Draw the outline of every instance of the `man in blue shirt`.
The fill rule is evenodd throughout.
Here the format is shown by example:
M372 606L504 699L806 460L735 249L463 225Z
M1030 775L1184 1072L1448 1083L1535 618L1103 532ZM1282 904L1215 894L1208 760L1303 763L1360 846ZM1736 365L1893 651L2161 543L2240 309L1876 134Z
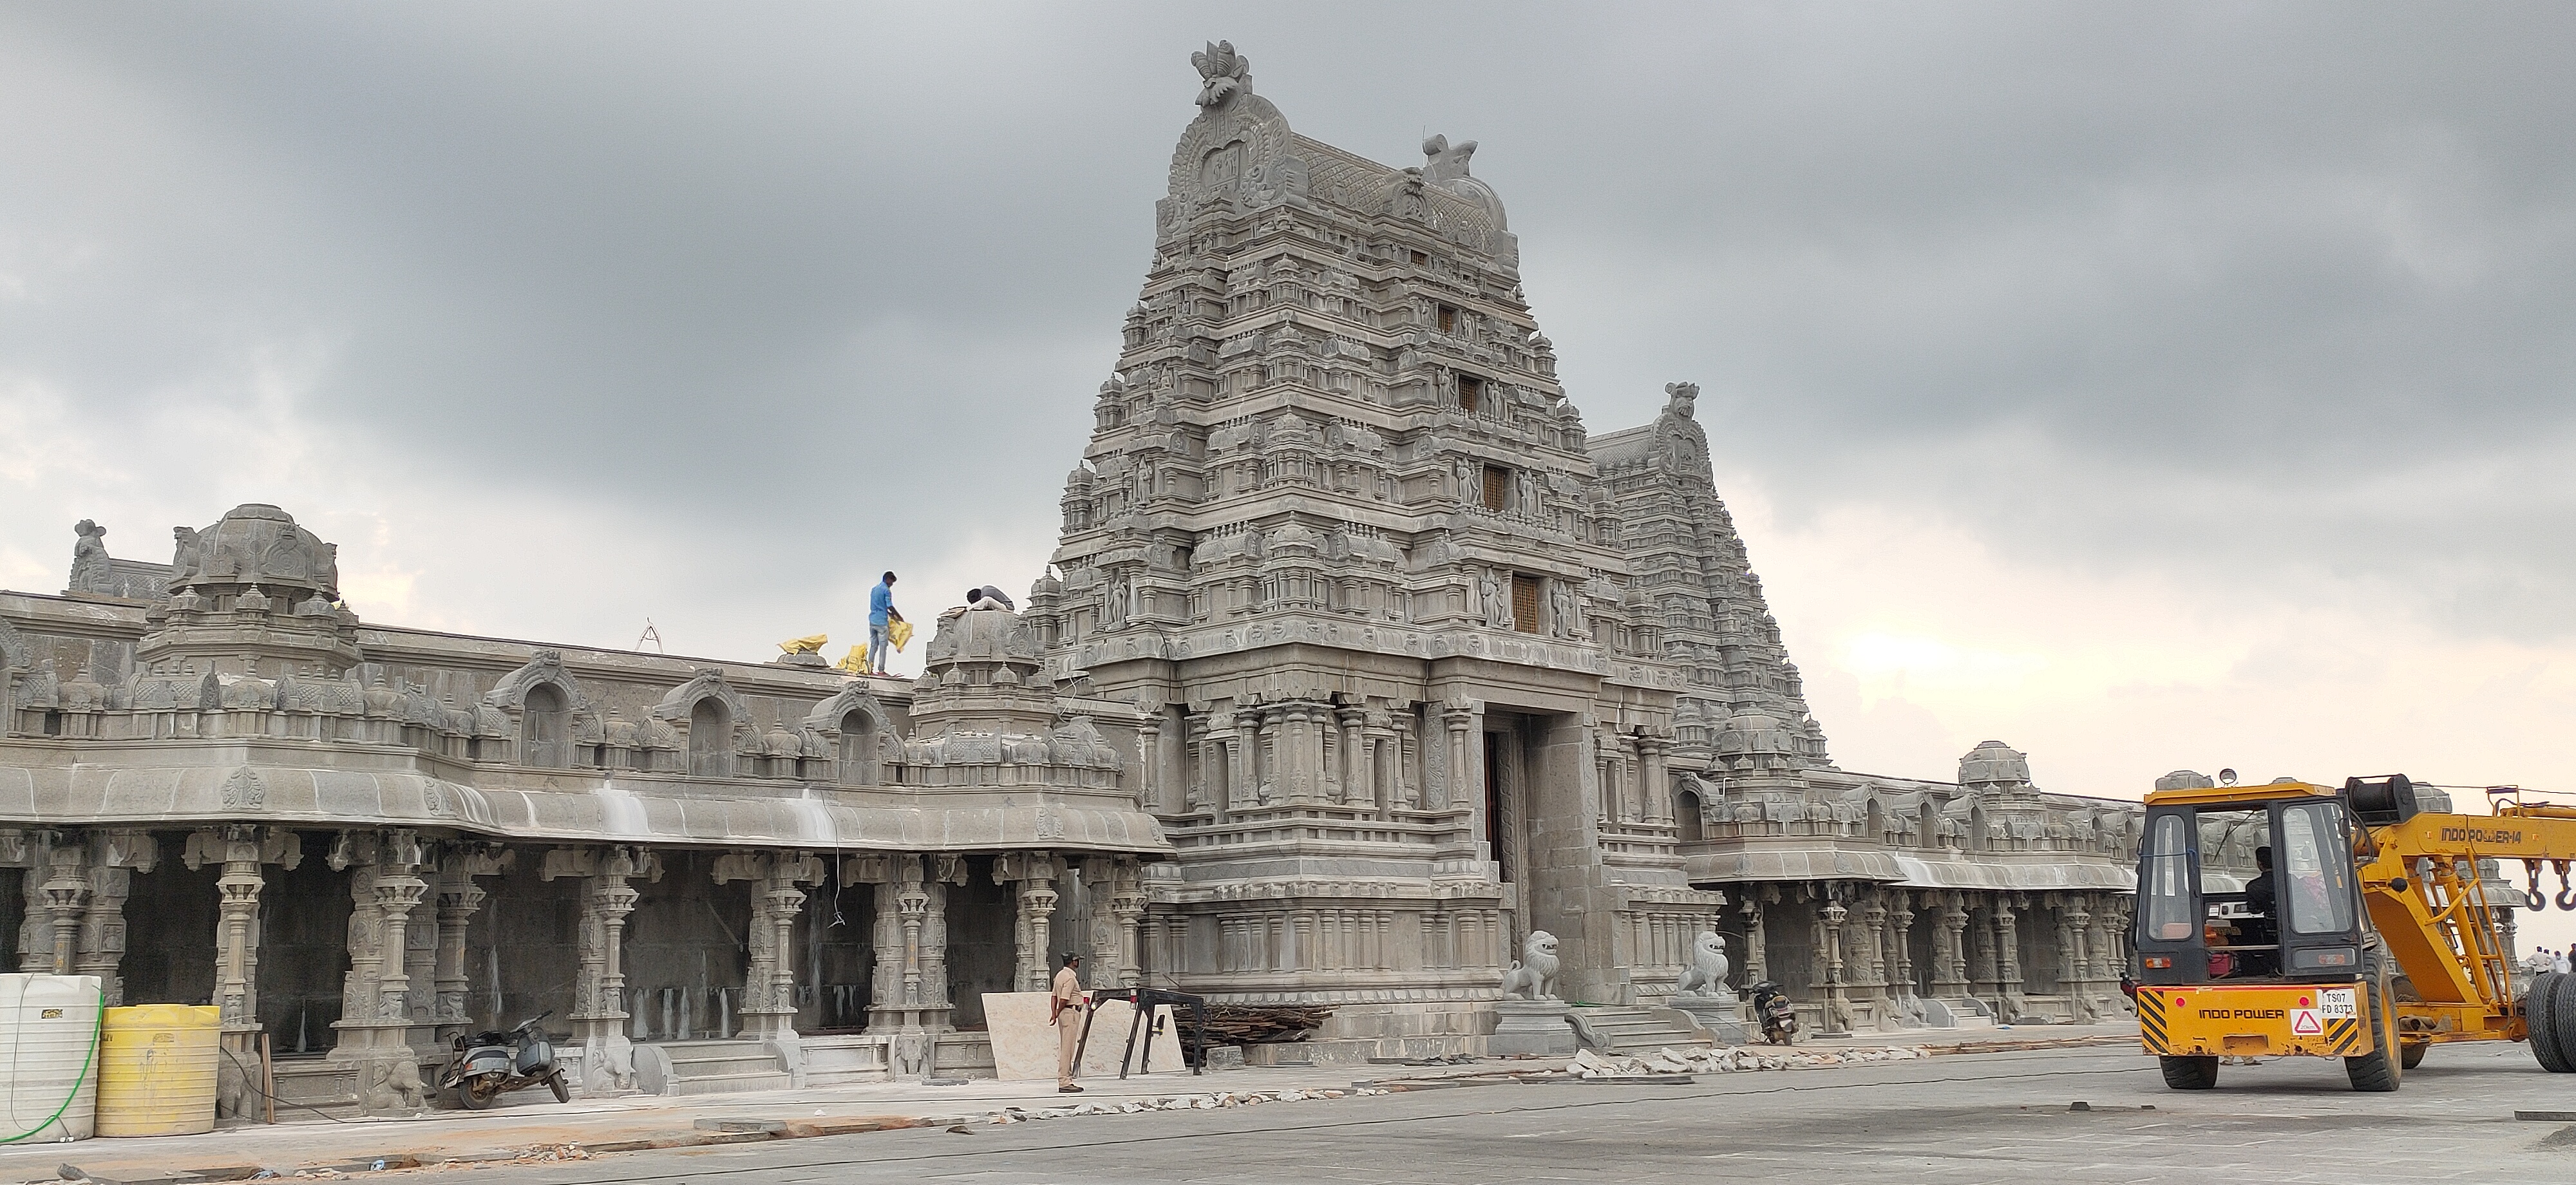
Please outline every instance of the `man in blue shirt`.
M895 573L888 571L883 574L881 582L872 588L869 603L869 648L867 654L867 665L871 674L885 675L890 622L904 620L903 615L892 606L891 590L896 581Z

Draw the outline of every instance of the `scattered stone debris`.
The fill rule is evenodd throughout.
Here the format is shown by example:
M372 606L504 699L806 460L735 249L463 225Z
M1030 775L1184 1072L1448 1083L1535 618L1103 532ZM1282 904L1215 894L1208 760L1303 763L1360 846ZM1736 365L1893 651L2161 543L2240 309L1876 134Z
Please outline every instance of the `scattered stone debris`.
M1858 1064L1915 1060L1929 1055L1915 1047L1795 1048L1737 1047L1681 1050L1665 1047L1643 1056L1606 1055L1589 1050L1581 1051L1567 1064L1567 1072L1580 1079L1634 1078L1646 1076L1825 1068Z
M1269 1091L1223 1092L1045 1108L1033 1111L1014 1106L989 1114L986 1122L996 1125L1079 1116L1144 1113L1149 1111L1251 1107L1267 1102L1290 1102L1384 1095L1392 1092L1377 1088L1312 1088Z

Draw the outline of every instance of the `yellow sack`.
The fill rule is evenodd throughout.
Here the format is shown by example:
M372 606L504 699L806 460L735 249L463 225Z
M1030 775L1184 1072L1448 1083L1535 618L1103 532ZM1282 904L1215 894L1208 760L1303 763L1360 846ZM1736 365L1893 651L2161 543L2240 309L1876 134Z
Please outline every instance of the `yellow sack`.
M828 635L812 635L779 643L780 650L785 654L793 655L806 654L819 654L829 640Z
M890 622L888 628L888 640L897 652L902 651L913 636L914 631L912 626L908 621L896 620Z
M861 646L852 646L836 666L838 670L855 674L867 674L865 648Z

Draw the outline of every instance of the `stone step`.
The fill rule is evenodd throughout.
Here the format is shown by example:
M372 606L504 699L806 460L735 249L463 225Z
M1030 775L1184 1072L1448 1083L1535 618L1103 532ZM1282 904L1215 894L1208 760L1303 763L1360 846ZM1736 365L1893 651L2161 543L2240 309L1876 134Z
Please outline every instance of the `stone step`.
M788 1089L794 1084L791 1076L779 1067L777 1057L752 1040L714 1040L658 1043L660 1052L667 1056L672 1071L667 1094L700 1095L759 1090Z
M1681 1049L1711 1047L1713 1043L1696 1029L1664 1021L1645 1008L1605 1007L1582 1007L1576 1011L1597 1036L1609 1044L1611 1052L1646 1052L1665 1047Z
M790 1089L793 1085L790 1075L774 1071L763 1073L724 1074L707 1076L683 1076L673 1083L669 1093L676 1095L704 1095L749 1091Z

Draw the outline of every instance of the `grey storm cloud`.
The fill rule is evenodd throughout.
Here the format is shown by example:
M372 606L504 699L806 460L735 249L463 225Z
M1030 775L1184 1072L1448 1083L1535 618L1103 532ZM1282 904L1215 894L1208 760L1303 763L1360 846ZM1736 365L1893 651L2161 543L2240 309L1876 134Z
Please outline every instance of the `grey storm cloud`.
M2576 10L2563 5L1333 6L19 5L0 10L0 266L27 294L0 293L0 366L62 388L104 421L139 413L265 343L306 343L327 359L307 411L425 474L648 507L675 532L800 542L869 530L923 542L953 525L926 498L971 491L973 508L1043 536L1151 251L1151 213L1195 87L1186 52L1225 36L1299 131L1398 164L1428 132L1473 139L1523 241L1527 292L1595 431L1646 420L1670 379L1700 381L1722 471L1758 475L1792 521L1852 499L1908 503L1971 525L2000 549L2117 571L2190 569L2338 579L2467 635L2560 637L2576 619L2576 509L2561 477L2576 460ZM54 550L58 523L0 523Z

